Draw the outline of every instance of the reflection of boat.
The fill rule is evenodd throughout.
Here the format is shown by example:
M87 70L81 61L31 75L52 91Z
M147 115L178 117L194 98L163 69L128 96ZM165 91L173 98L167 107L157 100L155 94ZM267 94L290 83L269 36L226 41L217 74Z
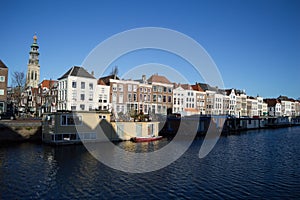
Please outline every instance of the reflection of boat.
M159 140L163 138L162 136L151 136L147 137L133 137L130 139L134 142L149 142Z

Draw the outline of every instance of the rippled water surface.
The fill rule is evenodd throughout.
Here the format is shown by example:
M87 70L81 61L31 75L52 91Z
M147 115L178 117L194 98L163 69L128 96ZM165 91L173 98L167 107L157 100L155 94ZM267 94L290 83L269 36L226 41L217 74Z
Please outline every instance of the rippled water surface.
M191 199L216 198L281 198L300 199L300 127L294 127L285 129L249 131L239 135L233 135L225 137L221 137L214 149L203 159L198 159L198 152L203 141L202 139L197 139L182 157L167 167L158 171L142 174L130 174L111 169L93 158L83 145L53 147L41 144L32 144L28 143L2 146L0 148L0 199L113 199L179 199L187 198ZM137 144L128 142L116 144L129 151L152 151L166 144L169 141L163 140L152 143Z

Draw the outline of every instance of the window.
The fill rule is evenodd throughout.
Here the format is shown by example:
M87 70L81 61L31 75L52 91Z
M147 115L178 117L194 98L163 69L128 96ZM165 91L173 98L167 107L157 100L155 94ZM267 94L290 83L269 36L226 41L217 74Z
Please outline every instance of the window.
M76 81L72 81L72 88L76 88L77 86L77 85Z
M137 85L133 85L133 91L136 92L137 90Z
M119 94L119 103L123 103L123 94Z
M81 94L80 97L81 100L85 100L85 94Z
M132 100L132 94L129 93L128 96L128 101L131 102Z
M168 92L171 93L172 93L172 88L168 88Z
M163 87L163 92L167 92L167 88L165 87Z
M81 89L85 89L85 82L81 82Z
M113 94L112 97L112 102L115 103L116 103L117 99L117 95L115 94Z
M168 102L171 103L172 101L172 97L170 96L168 96Z
M89 95L89 101L93 101L93 92L90 92Z
M112 90L115 91L117 91L117 84L113 84L112 86Z
M77 91L75 90L73 91L72 92L72 99L73 101L77 101Z
M133 98L134 102L138 101L137 100L137 95L138 94L134 93Z
M160 95L158 95L158 102L161 102L162 100L162 96Z
M157 86L153 86L153 92L156 92L157 90Z
M160 86L158 86L158 92L162 93L160 92L162 92L162 87Z
M103 99L102 101L102 95L100 93L99 98L99 103L102 103Z
M139 101L142 102L143 100L143 95L141 93L139 96Z
M3 113L4 111L4 102L0 102L0 113Z
M82 118L81 116L65 115L61 115L61 125L64 126L77 125L81 125L82 123Z
M156 102L157 100L157 95L153 95L153 102Z
M0 89L0 95L4 95L4 89Z
M71 106L71 110L76 110L76 106Z
M163 102L166 102L166 96L164 94L163 98Z
M89 90L93 90L93 83L89 83Z
M5 76L0 76L0 82L5 82Z
M80 109L83 110L85 109L85 105L84 104L80 104Z
M132 90L132 85L130 83L128 86L128 91L131 92Z
M123 85L118 85L119 91L122 92L123 92Z

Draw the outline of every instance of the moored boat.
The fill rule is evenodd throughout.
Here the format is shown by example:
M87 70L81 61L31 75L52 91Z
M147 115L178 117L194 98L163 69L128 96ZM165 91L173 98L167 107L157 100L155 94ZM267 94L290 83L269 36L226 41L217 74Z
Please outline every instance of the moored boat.
M162 136L151 136L147 137L133 137L132 136L131 141L136 142L148 142L155 141L159 140L163 138Z

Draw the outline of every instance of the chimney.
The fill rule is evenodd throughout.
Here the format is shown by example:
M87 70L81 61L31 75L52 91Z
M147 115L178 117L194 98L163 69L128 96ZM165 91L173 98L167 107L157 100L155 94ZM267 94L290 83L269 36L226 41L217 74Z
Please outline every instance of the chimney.
M94 76L94 71L91 71L91 75Z
M146 75L142 75L142 82L145 83L146 81Z

